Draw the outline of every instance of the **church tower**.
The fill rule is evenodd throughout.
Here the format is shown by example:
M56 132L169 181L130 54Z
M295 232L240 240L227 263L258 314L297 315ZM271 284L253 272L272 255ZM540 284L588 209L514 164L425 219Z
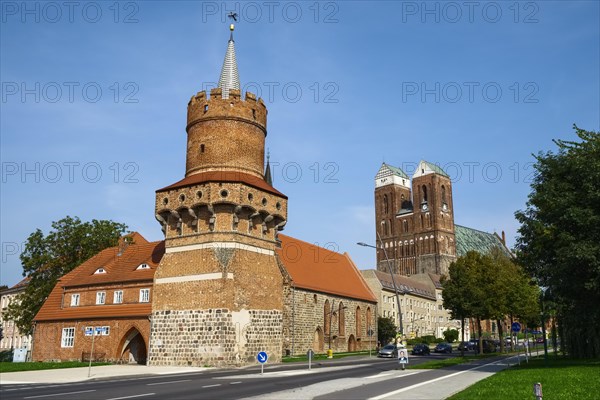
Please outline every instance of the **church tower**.
M278 246L277 232L283 230L287 216L287 197L271 186L270 171L265 171L264 159L267 130L267 109L262 99L249 92L242 96L236 60L232 26L218 87L210 91L210 96L200 91L189 100L187 114L187 145L185 178L156 192L156 217L165 235L165 254L156 270L152 300L151 332L148 359L150 365L235 366L254 363L257 352L266 351L272 360L280 360L282 348L283 279L275 253Z
M452 194L450 177L439 167L426 161L421 161L413 175L412 185L413 189L413 200L415 204L414 217L414 226L415 242L419 256L417 263L417 273L431 272L437 274L447 274L450 263L455 260L456 250L454 231L454 226Z
M375 177L375 201L376 241L380 250L377 251L377 269L384 272L389 272L387 265L388 259L392 272L408 276L422 273L447 274L449 265L456 259L456 252L451 181L448 175L439 167L426 161L421 161L412 177L412 182L406 173L400 169L384 163Z

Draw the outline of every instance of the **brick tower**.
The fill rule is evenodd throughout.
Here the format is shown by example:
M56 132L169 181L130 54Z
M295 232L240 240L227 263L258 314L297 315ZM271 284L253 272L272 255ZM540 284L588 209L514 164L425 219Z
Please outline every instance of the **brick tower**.
M377 251L377 269L388 273L385 256L387 254L392 270L396 273L407 275L424 273L447 274L449 265L456 257L451 180L441 168L422 160L413 175L411 182L405 172L398 168L383 164L375 177L375 205L377 240L379 247L384 246L385 252Z
M235 366L254 362L258 351L267 351L271 360L280 360L282 347L283 278L274 252L278 246L277 232L283 229L287 216L287 197L272 187L265 177L264 154L267 120L267 110L263 100L248 92L242 98L236 62L232 27L218 87L210 91L210 98L204 91L194 95L188 104L187 123L187 153L185 178L156 192L156 216L165 235L166 250L155 275L148 360L150 365Z

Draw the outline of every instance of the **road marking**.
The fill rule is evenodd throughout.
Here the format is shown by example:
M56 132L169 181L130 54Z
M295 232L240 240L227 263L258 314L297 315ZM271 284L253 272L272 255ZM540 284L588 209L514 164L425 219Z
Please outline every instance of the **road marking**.
M178 383L192 381L189 379L185 380L169 381L162 382L152 383L147 384L147 386L158 385L170 384L174 383Z
M381 373L381 374L365 377L365 379L371 379L387 376L392 374L390 373Z
M135 395L122 397L106 399L109 400L118 400L134 398L140 397L151 396L155 395L155 393L149 393L145 394Z
M206 388L215 387L221 386L221 384L212 384L214 385L210 385L202 386L202 388Z
M233 385L242 383L242 381L239 381L235 382L230 382L231 385Z
M25 397L23 398L26 399L40 398L47 397L60 396L67 395L85 393L94 392L97 390L86 390L86 391L66 392L62 393L50 394L44 395L40 395Z
M500 363L500 362L504 360L500 360L495 362L485 364L466 370L457 372L452 374L440 377L413 385L400 389L380 395L375 397L370 398L367 400L380 400L400 393L432 383L452 377L481 368Z

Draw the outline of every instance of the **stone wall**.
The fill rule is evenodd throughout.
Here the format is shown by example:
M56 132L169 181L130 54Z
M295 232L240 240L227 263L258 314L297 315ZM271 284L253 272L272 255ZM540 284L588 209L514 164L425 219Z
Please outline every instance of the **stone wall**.
M149 363L155 365L217 366L239 366L255 362L258 352L266 350L270 360L276 362L281 360L281 342L282 312L275 310L241 310L237 312L225 309L159 311L152 314L152 336Z
M325 312L326 302L334 307L331 322L331 345L334 352L342 352L368 349L370 347L375 348L377 339L376 324L376 304L365 301L353 299L297 288L287 285L284 289L285 302L283 322L283 354L306 354L309 348L318 353L322 353L327 350L329 342L329 314ZM343 315L342 333L340 330L339 305L341 301L343 308ZM370 339L367 334L368 329L373 329L373 335ZM358 332L357 329L357 308L359 317ZM370 319L366 318L370 312Z

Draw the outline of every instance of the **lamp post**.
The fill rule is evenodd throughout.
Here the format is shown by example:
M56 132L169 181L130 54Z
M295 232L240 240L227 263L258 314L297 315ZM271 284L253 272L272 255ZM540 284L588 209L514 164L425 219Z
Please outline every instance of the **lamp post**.
M548 352L546 335L545 318L545 310L544 303L546 291L548 290L548 287L540 287L541 293L540 299L541 307L541 319L543 339L544 351L544 358L545 364L547 367L548 357Z
M396 285L393 272L390 266L390 261L380 236L377 231L377 235L381 244L381 247L383 251L386 262L391 278L394 289L397 302L398 313L399 319L399 332L402 337L404 336L403 322L402 318L402 314L399 295L399 291ZM363 242L358 242L357 245L373 248L377 250L378 248L375 246L367 244ZM397 343L397 336L396 338L396 345Z

